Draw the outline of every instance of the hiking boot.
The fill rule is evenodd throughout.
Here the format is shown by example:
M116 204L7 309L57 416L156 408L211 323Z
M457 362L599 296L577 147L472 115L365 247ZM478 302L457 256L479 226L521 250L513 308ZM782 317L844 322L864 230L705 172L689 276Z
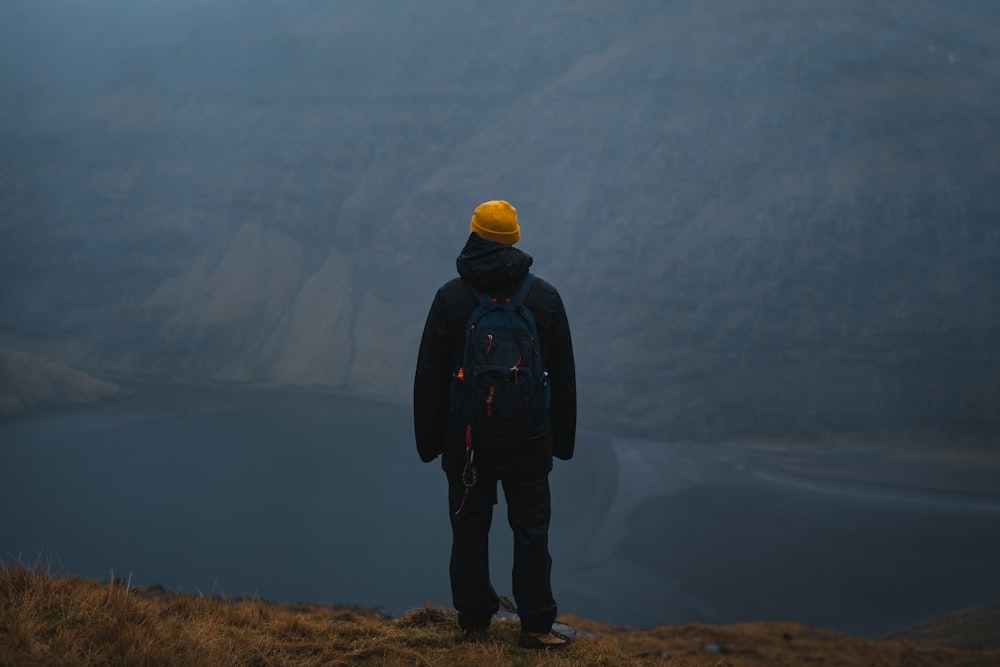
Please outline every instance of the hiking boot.
M569 646L572 642L571 638L553 631L545 632L547 633L522 631L519 640L518 645L521 649L530 651L549 650L557 650Z
M483 644L489 642L489 634L487 629L464 629L463 634L462 641L466 643Z

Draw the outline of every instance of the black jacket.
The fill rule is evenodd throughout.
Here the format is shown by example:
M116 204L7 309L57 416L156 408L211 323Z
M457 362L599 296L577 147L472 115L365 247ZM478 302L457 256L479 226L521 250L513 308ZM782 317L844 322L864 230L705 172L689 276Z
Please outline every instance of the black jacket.
M466 321L479 302L466 282L491 296L506 297L516 292L534 259L515 247L483 239L472 232L456 263L460 277L447 282L437 291L426 321L419 350L414 385L414 421L417 449L421 459L427 463L442 454L442 466L446 471L459 473L465 465L464 436L449 414L451 374L460 366L464 346ZM551 390L549 420L542 438L524 443L504 455L476 451L476 463L491 466L498 472L521 471L527 473L551 469L553 456L570 460L574 450L576 421L575 369L569 325L560 296L552 285L537 277L524 302L535 318L543 362L549 374Z

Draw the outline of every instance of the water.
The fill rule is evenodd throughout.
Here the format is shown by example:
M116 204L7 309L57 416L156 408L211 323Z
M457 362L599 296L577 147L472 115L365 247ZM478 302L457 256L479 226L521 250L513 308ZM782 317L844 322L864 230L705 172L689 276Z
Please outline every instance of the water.
M449 605L447 570L450 543L444 478L437 463L420 464L412 440L409 408L315 391L248 389L231 385L139 385L133 394L94 408L0 423L0 559L44 562L57 571L102 579L112 574L188 592L381 606L397 616L426 602ZM557 461L553 476L553 586L561 611L625 625L648 626L662 623L794 620L862 635L876 635L971 604L1000 600L1000 488L994 469L956 462L945 465L895 453L821 450L808 454L635 441L582 432L573 462ZM511 542L500 497L492 538L491 562L497 591L508 596Z
M405 424L384 417L385 406L327 395L244 392L218 387L175 387L88 410L3 425L2 505L17 509L4 517L0 553L30 559L39 551L64 569L92 576L132 573L133 581L208 593L259 594L269 598L384 604L395 607L408 597L418 606L422 598L435 599L442 582L431 577L399 576L412 568L430 573L429 561L439 555L431 545L444 542L446 525L433 520L433 484L408 447ZM428 562L412 562L416 552Z

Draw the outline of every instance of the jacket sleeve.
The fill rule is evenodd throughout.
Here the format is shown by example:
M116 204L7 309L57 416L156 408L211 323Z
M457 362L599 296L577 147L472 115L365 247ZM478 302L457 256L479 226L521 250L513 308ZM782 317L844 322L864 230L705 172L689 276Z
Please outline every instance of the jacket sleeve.
M430 462L442 453L448 427L451 372L448 350L447 325L447 311L444 297L439 289L431 306L424 328L419 348L415 374L413 402L415 439L418 453L422 461Z
M574 454L577 411L575 365L570 328L562 300L557 294L554 316L552 322L550 359L546 363L550 377L551 387L551 404L550 415L552 431L553 455L559 459L570 460Z

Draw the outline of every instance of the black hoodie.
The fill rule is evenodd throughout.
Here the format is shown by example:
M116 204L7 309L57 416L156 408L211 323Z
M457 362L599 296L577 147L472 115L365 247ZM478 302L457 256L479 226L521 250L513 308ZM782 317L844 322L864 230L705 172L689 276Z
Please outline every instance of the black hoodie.
M437 291L426 321L419 350L414 385L414 421L417 449L422 461L430 461L442 454L442 465L447 472L459 473L465 465L465 447L461 429L454 424L449 412L451 374L460 364L463 352L466 321L478 304L469 284L492 296L507 297L516 292L533 262L532 257L515 247L487 240L472 232L456 261L459 277L448 282ZM576 418L575 370L569 325L560 296L552 285L536 277L525 303L535 317L543 363L549 373L551 389L549 421L542 439L523 443L504 455L477 453L476 463L493 467L498 475L539 472L551 469L553 455L562 459L571 459L574 450Z

